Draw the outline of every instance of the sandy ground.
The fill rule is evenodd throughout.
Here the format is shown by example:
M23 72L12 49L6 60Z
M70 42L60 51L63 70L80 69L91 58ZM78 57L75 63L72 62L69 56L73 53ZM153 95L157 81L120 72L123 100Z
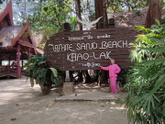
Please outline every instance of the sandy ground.
M117 104L113 102L109 103L110 102L62 102L64 103L59 102L55 103L54 99L60 95L54 89L49 95L45 96L41 94L39 86L34 85L36 86L32 89L28 81L27 83L25 78L21 78L23 79L7 80L0 80L0 124L128 124L127 119L124 107L119 104Z

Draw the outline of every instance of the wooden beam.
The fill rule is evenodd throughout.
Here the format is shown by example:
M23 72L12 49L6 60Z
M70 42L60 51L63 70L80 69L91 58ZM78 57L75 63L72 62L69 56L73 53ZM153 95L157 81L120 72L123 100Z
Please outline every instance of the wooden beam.
M16 54L17 58L16 57L17 60L17 78L21 78L21 68L20 64L21 54L20 45L18 43L17 50L17 56Z
M22 68L21 68L23 72L24 65L24 62L22 58L21 62L22 60Z
M30 49L32 48L28 48L28 52L27 59L29 62L30 58Z

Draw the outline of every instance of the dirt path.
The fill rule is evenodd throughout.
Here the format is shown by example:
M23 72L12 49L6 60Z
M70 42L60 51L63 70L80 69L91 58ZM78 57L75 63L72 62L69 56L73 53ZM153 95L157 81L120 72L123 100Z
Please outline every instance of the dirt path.
M93 102L80 102L54 103L55 97L59 96L59 94L55 92L57 91L52 91L49 95L45 96L41 96L40 89L37 85L33 88L31 88L29 83L28 81L27 83L25 78L21 79L11 80L0 80L0 124L56 124L110 124L128 124L127 119L124 107L114 103L114 102L110 103Z

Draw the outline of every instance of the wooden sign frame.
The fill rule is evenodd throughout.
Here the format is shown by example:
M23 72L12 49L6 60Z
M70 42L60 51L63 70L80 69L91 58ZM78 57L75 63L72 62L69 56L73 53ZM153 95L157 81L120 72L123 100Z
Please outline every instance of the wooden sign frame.
M128 68L130 65L129 55L130 53L130 48L129 43L135 40L136 32L136 31L131 28L111 28L107 29L101 29L85 31L76 31L64 32L58 33L52 36L47 42L44 51L46 60L50 66L64 71L69 70L86 70L91 69L96 70L100 69L99 66L107 66L111 63L109 63L110 59L111 58L115 59L118 65L122 68Z

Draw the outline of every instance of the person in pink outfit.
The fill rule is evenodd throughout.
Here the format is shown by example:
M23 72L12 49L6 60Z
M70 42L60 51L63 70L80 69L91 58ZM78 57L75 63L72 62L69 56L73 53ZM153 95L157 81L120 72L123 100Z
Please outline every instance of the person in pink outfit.
M101 65L101 69L104 70L110 71L109 72L109 76L110 82L109 86L111 87L111 93L116 94L118 91L116 86L117 74L121 71L120 67L116 64L115 65L115 60L113 59L110 60L111 65L110 65L107 67L102 67Z

